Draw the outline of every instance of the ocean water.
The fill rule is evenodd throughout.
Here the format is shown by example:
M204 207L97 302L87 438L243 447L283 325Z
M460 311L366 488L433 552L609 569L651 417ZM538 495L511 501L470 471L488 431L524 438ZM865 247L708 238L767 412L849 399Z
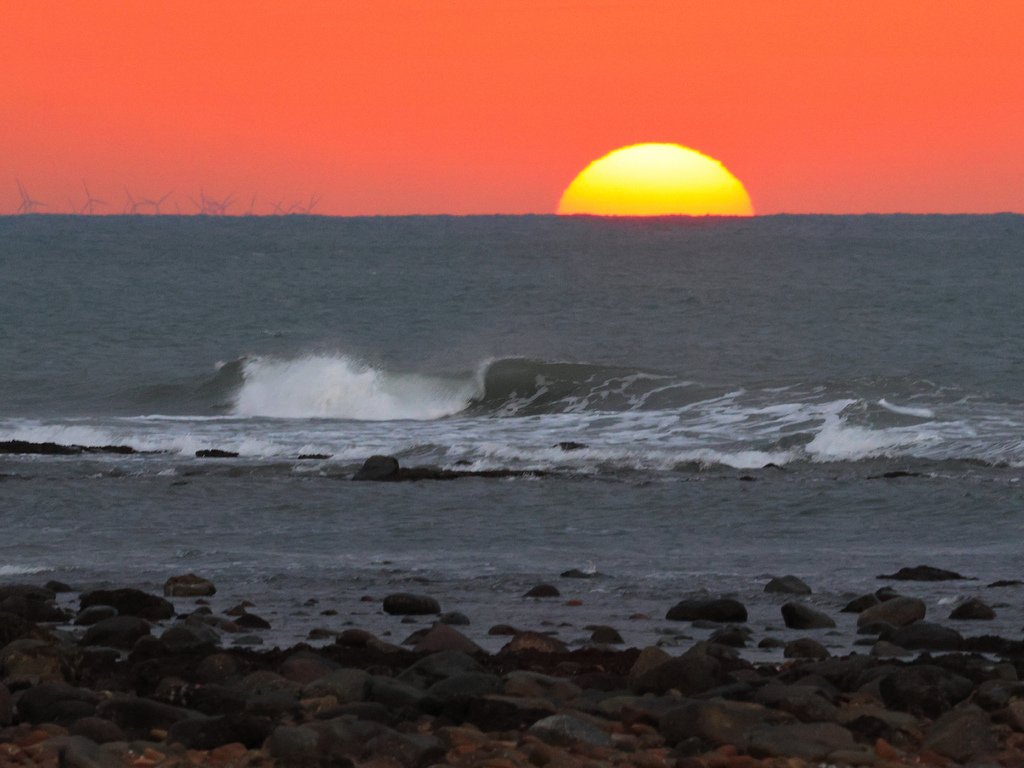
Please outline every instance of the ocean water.
M818 635L838 652L850 647L852 618L836 612L850 597L882 586L876 575L920 562L955 569L977 580L900 586L929 601L929 619L944 620L957 600L975 594L996 605L996 621L957 627L967 634L1021 635L1024 587L988 588L991 580L1024 578L1024 344L1024 216L857 216L615 220L546 217L0 217L0 439L97 446L128 445L144 454L0 457L0 580L159 586L168 575L194 570L219 584L215 608L249 598L274 625L265 643L296 642L314 627L362 626L399 640L414 628L380 613L379 597L397 590L431 594L472 619L466 633L491 649L501 645L486 629L499 621L583 642L590 624L614 624L630 644L684 645L707 632L663 620L667 608L691 593L733 594L748 604L754 635L791 638L763 585L771 575L797 574L815 589L810 601L841 621L838 633ZM349 480L366 456L391 453L407 466L534 471L535 477L367 485ZM564 597L540 602L521 595L539 581L555 583ZM238 452L233 459L197 459L203 448ZM595 573L591 579L560 579L569 567Z

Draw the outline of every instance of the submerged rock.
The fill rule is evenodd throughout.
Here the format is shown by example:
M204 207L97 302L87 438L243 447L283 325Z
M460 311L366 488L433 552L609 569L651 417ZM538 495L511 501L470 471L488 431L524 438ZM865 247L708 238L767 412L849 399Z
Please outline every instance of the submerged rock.
M779 577L773 577L766 585L764 589L764 593L772 593L809 595L813 592L808 585L796 576L790 575Z
M743 604L733 599L725 598L718 599L691 599L680 601L667 612L666 619L676 621L710 620L721 623L746 622L748 617L747 610Z
M969 578L956 572L925 565L921 565L913 567L903 567L893 574L882 574L876 578L883 579L923 581L964 580Z

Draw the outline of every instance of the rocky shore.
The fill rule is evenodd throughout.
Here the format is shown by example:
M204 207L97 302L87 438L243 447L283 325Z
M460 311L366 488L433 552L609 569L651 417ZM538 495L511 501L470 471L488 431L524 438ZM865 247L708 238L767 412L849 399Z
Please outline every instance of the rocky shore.
M1024 644L1014 638L966 637L953 628L925 620L924 602L886 587L852 602L863 652L834 658L810 633L836 626L831 616L802 602L810 587L791 575L771 580L765 589L788 597L780 612L787 627L807 629L809 636L785 643L781 662L755 664L742 656L753 639L744 604L729 598L687 599L668 607L665 618L715 630L686 649L624 648L614 627L594 626L590 645L571 650L555 634L495 625L488 633L508 638L501 650L489 654L457 628L469 621L459 613L441 614L438 602L428 595L397 593L379 599L380 611L416 624L399 645L360 629L323 630L329 645L260 650L222 643L225 633L262 632L270 625L245 603L214 612L215 585L190 573L167 580L163 597L131 588L94 590L74 595L64 583L0 585L0 766L337 766L537 768L566 766L635 766L639 768L799 768L804 765L1024 765ZM963 578L958 574L922 566L885 576L898 580ZM984 621L992 609L977 599L953 609L962 621Z

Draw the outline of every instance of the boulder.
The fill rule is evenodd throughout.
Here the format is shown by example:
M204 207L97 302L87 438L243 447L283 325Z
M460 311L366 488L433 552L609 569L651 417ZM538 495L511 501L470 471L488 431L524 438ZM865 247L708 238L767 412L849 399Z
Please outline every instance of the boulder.
M717 599L689 599L681 601L671 608L666 615L666 619L676 621L710 620L721 623L746 622L748 616L747 611L743 604L733 599L725 598Z
M926 612L926 605L922 600L910 597L896 597L869 608L860 613L857 620L858 627L879 622L884 622L898 627L905 626L924 619Z
M827 649L819 642L811 638L800 638L790 642L785 645L783 653L785 658L825 659L831 655Z
M917 664L896 669L879 679L878 690L886 707L932 718L938 717L965 699L972 693L974 686L970 680L940 667L928 664Z
M835 722L839 715L839 709L821 693L821 689L804 685L786 685L771 683L757 690L753 701L763 706L791 714L803 722Z
M623 644L624 641L620 633L611 626L595 626L591 631L591 642L601 644L612 645Z
M592 746L603 747L610 747L613 743L608 733L592 723L575 716L566 714L559 714L543 718L534 723L529 729L530 733L545 742L553 745L568 747L581 742Z
M341 704L361 702L365 700L370 681L370 675L362 669L343 668L334 671L306 685L301 692L301 698L314 698L326 696L333 696Z
M233 623L240 627L248 629L270 629L271 625L267 620L253 613L245 612L234 618Z
M240 743L248 749L258 749L270 734L274 726L270 719L243 714L231 714L217 717L183 719L173 724L168 730L167 741L171 743L179 743L189 749L208 750L230 743Z
M287 768L311 768L321 763L318 747L320 739L318 732L309 726L294 726L282 725L274 729L267 741L266 748L271 758L278 764ZM337 764L343 767L344 761Z
M563 653L568 651L566 644L560 640L545 634L533 632L521 632L516 635L498 651L499 655L503 655L527 652L554 653Z
M49 723L68 726L80 718L94 716L99 699L99 695L87 689L73 687L64 683L46 682L33 687L23 692L18 702L18 713L21 720L32 724Z
M362 466L353 477L354 481L383 481L397 479L399 472L399 462L392 456L374 455L365 460Z
M417 653L432 653L449 650L455 650L470 654L485 653L481 647L457 630L446 624L437 623L424 634L414 645L413 651Z
M209 653L219 644L220 638L216 631L204 624L177 624L163 632L159 639L163 648L167 653L174 654L183 653L187 654L200 653Z
M134 615L121 615L97 622L88 628L81 641L82 646L108 646L126 650L130 650L138 639L151 633L151 626L146 620Z
M54 600L56 596L52 590L42 587L26 584L8 584L4 585L0 585L0 604L10 598L19 598L27 600L42 602L48 602Z
M69 614L48 600L38 599L33 595L13 594L0 601L0 611L5 613L14 614L30 622L39 623L63 623L68 620Z
M925 565L920 565L913 567L902 567L896 573L880 575L876 578L882 579L924 581L963 580L968 578L956 572Z
M439 680L426 690L427 696L440 702L448 702L454 700L466 700L491 694L501 693L503 689L503 682L498 676L483 672L464 672Z
M463 613L456 611L452 611L444 613L440 616L439 621L444 624L452 626L467 626L471 624L470 619Z
M383 604L383 610L390 615L431 615L442 613L438 601L431 597L406 593L395 593L385 597Z
M836 626L835 621L825 614L802 603L794 602L787 602L781 608L781 612L785 625L792 629L809 629L832 628Z
M677 690L685 696L697 695L716 687L723 682L721 663L700 646L695 646L681 656L673 658L636 676L632 682L634 690L639 693L655 693L660 695L672 690Z
M177 597L202 597L211 596L216 593L215 585L210 581L191 573L169 577L164 584L163 589L164 596Z
M80 595L80 607L84 609L94 605L113 606L121 616L135 616L151 621L160 621L173 617L175 612L172 604L161 597L130 588L110 590L96 590Z
M5 727L10 724L13 718L13 703L11 694L8 688L2 683L0 683L0 728Z
M114 723L105 719L93 716L86 716L75 721L69 728L69 735L83 737L97 744L102 744L111 742L124 741L126 737L123 731Z
M787 575L780 577L773 577L766 585L764 589L764 593L774 593L800 595L810 595L812 592L811 588L803 581L797 577L792 575Z
M953 620L993 620L996 616L995 611L988 605L981 600L976 598L971 598L957 605L948 617Z
M754 757L796 757L804 760L825 761L833 752L856 750L856 744L850 731L836 723L798 723L756 728L747 734L747 749Z
M177 722L193 717L199 717L199 713L149 699L125 694L116 694L111 698L101 702L96 709L97 716L111 721L118 725L129 738L150 738L152 730L167 730Z
M112 606L100 605L94 605L80 611L76 616L73 623L77 626L92 626L100 621L118 616L118 610Z
M937 719L932 725L922 745L926 749L932 750L960 764L966 764L995 752L1000 746L993 731L991 722L987 714L977 706L968 704L949 711Z
M709 745L741 745L745 743L746 733L758 727L768 724L794 721L791 716L773 711L759 704L713 698L706 701L691 700L663 714L659 723L659 729L667 744L673 745L688 739L696 738Z
M22 681L27 680L35 682L46 681L65 682L66 674L71 672L72 665L67 650L51 642L27 638L23 638L10 642L0 650L0 676L8 681L15 680Z
M0 649L13 641L29 636L35 628L34 624L18 615L8 612L0 611Z
M875 594L870 593L860 596L850 601L842 608L840 612L847 613L860 613L865 610L879 604L881 602Z
M549 584L538 584L530 589L523 597L536 598L546 598L559 597L561 594L557 588Z
M921 621L899 628L886 638L890 642L905 649L916 650L955 651L960 649L963 643L963 637L956 630L932 623Z

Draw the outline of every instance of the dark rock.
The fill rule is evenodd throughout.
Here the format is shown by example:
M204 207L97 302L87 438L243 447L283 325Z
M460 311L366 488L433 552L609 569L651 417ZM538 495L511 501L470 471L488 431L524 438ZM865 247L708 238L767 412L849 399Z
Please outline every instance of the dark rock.
M896 597L869 608L860 613L857 620L858 628L872 623L883 622L899 627L905 626L924 619L926 612L926 605L921 599L908 597Z
M432 765L443 759L445 751L439 739L431 734L417 733L402 733L382 727L379 732L365 743L365 753L372 755L384 765L397 765L403 768L413 768Z
M530 589L523 597L538 598L544 598L559 597L560 593L558 589L549 584L539 584Z
M574 579L589 579L598 577L600 575L595 571L584 571L577 568L573 568L559 574L561 578Z
M249 700L242 692L227 687L217 683L208 683L202 685L190 686L183 690L180 703L184 706L210 716L218 716L228 713L244 711Z
M885 640L879 640L873 644L871 651L871 655L876 657L887 658L894 658L912 656L913 652L895 644Z
M562 441L553 446L567 452L584 449L588 447L586 444L572 441Z
M819 688L801 685L784 685L771 683L757 690L753 698L756 703L769 708L789 713L803 722L833 722L838 718L839 709L822 694Z
M219 643L220 639L218 634L211 627L201 624L179 624L166 630L159 638L161 644L165 651L172 654L187 653L210 653Z
M666 619L676 621L710 620L721 623L742 622L747 622L747 610L740 602L727 598L719 599L690 599L679 602L667 612Z
M411 684L395 678L379 675L375 675L370 678L370 683L367 693L367 699L384 705L391 709L398 709L404 707L417 707L426 694L424 690Z
M284 660L278 668L278 673L284 678L300 685L307 685L341 668L340 664L320 653L310 650L300 650L293 653Z
M283 690L293 693L297 697L301 686L289 680L278 674L268 670L257 670L246 675L232 686L249 697L258 697L270 693Z
M73 591L71 586L63 582L56 580L51 580L46 582L43 588L55 594L62 593L68 593Z
M765 637L758 642L757 647L765 649L778 648L785 648L787 642L781 639L772 637Z
M548 635L534 632L519 632L510 641L499 650L499 655L505 655L526 652L555 653L565 653L568 649L564 642Z
M632 680L632 688L639 693L655 693L661 695L674 689L686 696L696 695L712 689L723 682L721 663L699 646L695 646L681 656L672 658L637 675Z
M884 586L875 591L874 596L881 602L885 602L901 596L896 590L889 586Z
M1019 586L1024 584L1024 581L1018 580L998 580L987 585L987 587L992 588L1002 588L1006 587Z
M83 737L97 744L101 744L125 740L125 735L121 728L109 720L93 716L86 716L72 723L69 729L70 735Z
M237 452L228 451L219 449L204 449L195 451L195 458L238 458L240 454Z
M12 680L22 680L64 682L71 671L72 664L66 649L51 642L27 637L12 641L0 649L0 677L7 679L8 683Z
M799 723L757 728L747 734L747 749L754 757L795 757L807 760L824 760L833 752L856 749L856 744L850 731L843 727L834 723Z
M485 653L481 647L457 630L446 624L438 623L431 628L414 644L413 651L417 653L435 653L441 651L459 651L469 654Z
M30 635L35 627L32 623L18 615L3 611L0 611L0 649L9 643Z
M866 594L853 599L840 610L844 613L859 613L882 602L873 594Z
M971 680L933 665L920 664L896 669L879 680L879 691L885 706L932 718L936 718L970 695L974 687Z
M445 624L452 626L467 626L471 624L470 620L465 614L455 611L443 613L439 618L439 622Z
M75 626L90 626L106 619L112 618L118 615L117 609L112 606L98 605L94 605L78 612L74 620Z
M0 602L6 601L10 598L19 598L27 600L42 602L48 602L54 600L56 595L53 591L45 588L27 584L8 584L4 585L0 585Z
M433 597L402 593L397 593L386 596L383 603L383 610L387 613L393 615L429 615L442 613L439 603Z
M887 622L880 621L861 625L857 630L857 634L875 635L888 638L892 633L896 631L897 627Z
M781 607L781 613L786 626L793 629L809 629L834 628L837 624L828 616L802 603L788 602Z
M167 742L172 743L180 743L189 749L210 750L228 743L241 743L248 749L258 749L272 732L273 724L269 719L243 714L232 714L224 716L208 718L192 718L179 721L172 725L168 731Z
M793 575L788 575L780 577L773 577L766 585L764 589L764 593L775 593L801 595L810 595L812 592L811 588L799 578Z
M9 689L2 683L0 683L0 727L5 727L10 724L13 718L13 702Z
M91 646L108 646L121 649L130 650L138 639L151 633L150 624L142 618L132 615L122 615L100 621L88 628L81 641L82 645Z
M300 454L297 456L297 460L327 460L333 456L328 454L322 454L312 453L310 454Z
M77 735L68 735L48 738L45 743L46 747L57 756L57 764L63 768L124 768L125 762L120 756L100 747L97 743L83 736Z
M569 746L581 742L589 745L601 747L610 747L612 742L609 734L591 723L571 715L559 714L544 718L536 722L529 728L529 732L546 743L562 746Z
M37 443L18 440L11 440L7 441L0 441L0 454L29 455L76 455L82 453L81 447L61 445L51 442L43 442Z
M204 658L195 668L195 679L201 683L221 683L238 672L238 663L232 655L225 653L212 653Z
M161 597L149 594L136 589L125 588L112 590L96 590L83 594L80 598L80 604L81 610L96 605L113 606L121 616L135 616L152 621L159 621L168 619L174 616L174 607L170 602Z
M697 738L703 743L714 745L744 745L747 731L767 724L793 721L792 717L778 712L774 712L759 704L713 698L706 701L691 700L661 715L659 729L667 744L676 744L691 738Z
M397 479L399 472L399 462L393 456L374 455L368 458L354 476L353 481L383 481Z
M249 629L270 629L272 624L258 615L246 612L241 615L234 618L234 622L237 626Z
M956 572L925 565L920 565L915 567L903 567L893 574L883 574L876 578L882 579L924 581L963 580L968 578Z
M960 649L963 643L963 637L955 630L937 624L921 621L898 629L885 639L894 644L906 649L917 650L955 651Z
M964 705L948 712L937 719L932 725L922 745L926 749L932 750L961 764L967 763L995 752L999 746L998 741L992 729L992 723L984 711L974 705Z
M153 729L166 730L179 721L198 716L196 712L144 698L121 694L116 694L113 698L101 702L96 711L97 716L110 720L122 728L129 738L149 738Z
M971 598L955 607L948 618L955 620L993 620L996 616L995 611L988 605L979 599L975 598Z
M506 624L498 624L500 625L495 625L489 628L488 633L489 636L513 636L520 633L518 629Z
M503 682L498 676L483 672L464 672L443 679L436 682L427 689L427 696L442 702L448 702L454 700L466 700L487 695L500 693L503 689Z
M355 703L364 701L370 685L370 674L361 669L343 668L334 671L306 685L302 690L301 695L305 698L313 698L325 696L334 696L340 704Z
M216 588L213 583L192 573L174 576L167 579L163 587L164 596L179 597L198 597L211 596L216 593Z
M595 643L604 644L623 644L624 641L620 633L612 627L608 626L598 626L593 628L590 640Z
M785 658L799 658L822 659L828 658L831 655L827 649L819 642L810 638L800 638L786 644L783 654Z
M63 623L68 620L69 614L49 601L21 595L11 595L0 601L0 611L16 615L28 621L35 623Z
M445 650L422 657L411 665L399 675L398 679L423 689L427 688L440 680L469 672L484 672L483 666L472 656L459 650Z
M274 729L267 741L266 746L270 756L278 764L287 768L313 768L321 764L320 756L318 748L320 737L317 731L307 726L290 726L282 725ZM345 764L341 762L332 763L339 768L344 768Z
M35 724L48 722L66 726L80 718L94 715L100 696L85 688L75 688L67 684L50 682L40 684L23 692L17 706L19 718L23 721Z

